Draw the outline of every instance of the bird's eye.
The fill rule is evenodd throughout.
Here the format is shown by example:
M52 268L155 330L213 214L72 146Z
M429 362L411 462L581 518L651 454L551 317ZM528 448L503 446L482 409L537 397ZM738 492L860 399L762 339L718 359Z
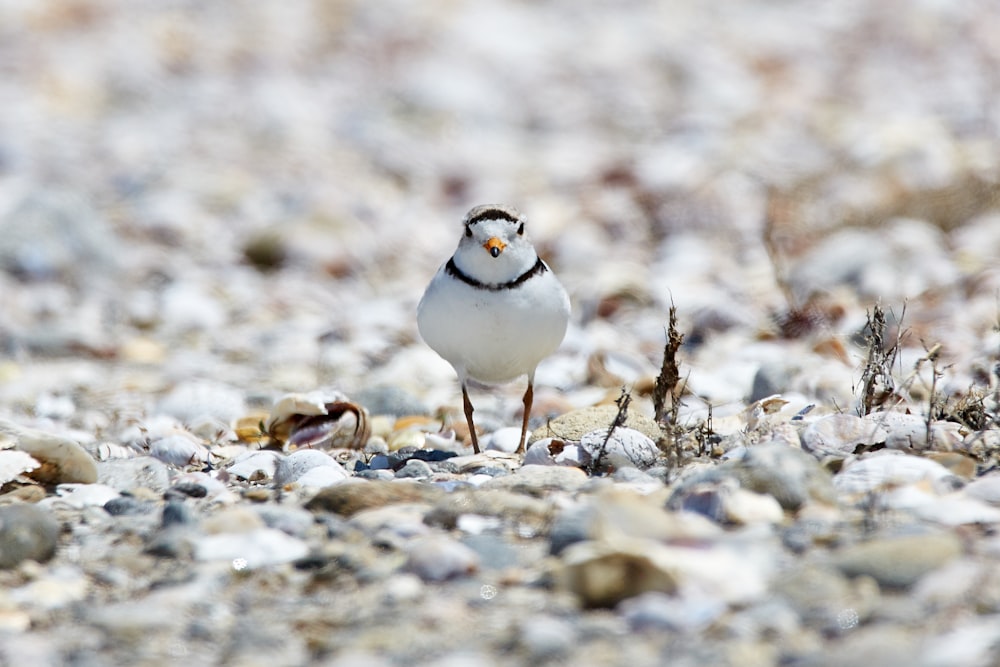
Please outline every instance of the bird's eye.
M465 236L471 238L472 234L471 227L467 225L465 229Z
M518 236L519 235L523 235L524 231L524 223L522 222L519 227L517 231Z

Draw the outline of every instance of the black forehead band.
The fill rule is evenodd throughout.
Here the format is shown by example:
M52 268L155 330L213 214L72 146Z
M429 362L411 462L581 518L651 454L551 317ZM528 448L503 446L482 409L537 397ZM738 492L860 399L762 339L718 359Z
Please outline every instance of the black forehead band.
M515 223L519 222L518 217L508 212L501 209L487 209L478 213L466 222L466 227L484 220L495 219L500 219Z

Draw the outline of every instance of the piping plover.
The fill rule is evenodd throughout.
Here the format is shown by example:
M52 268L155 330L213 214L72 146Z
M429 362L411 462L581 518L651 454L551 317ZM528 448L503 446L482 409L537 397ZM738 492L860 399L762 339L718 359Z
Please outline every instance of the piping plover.
M470 380L484 384L505 383L527 374L528 384L523 397L524 411L518 453L523 452L533 396L534 373L539 362L557 348L565 336L570 310L568 295L551 270L539 257L525 234L525 219L515 208L498 205L484 205L473 208L463 219L464 231L454 254L435 274L418 306L417 321L420 333L427 344L454 367L462 389L464 408L475 453L480 452L468 390Z

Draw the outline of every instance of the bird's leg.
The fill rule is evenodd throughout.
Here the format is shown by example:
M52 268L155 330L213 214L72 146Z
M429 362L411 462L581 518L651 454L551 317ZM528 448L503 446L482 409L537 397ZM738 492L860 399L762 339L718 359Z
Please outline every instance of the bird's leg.
M473 420L473 415L474 409L470 400L465 383L463 381L462 386L462 390L465 414L470 432L473 447L476 454L480 453L480 452L476 430Z
M527 388L523 397L524 410L522 424L520 442L516 453L525 453L526 436L533 398L533 377L529 376Z

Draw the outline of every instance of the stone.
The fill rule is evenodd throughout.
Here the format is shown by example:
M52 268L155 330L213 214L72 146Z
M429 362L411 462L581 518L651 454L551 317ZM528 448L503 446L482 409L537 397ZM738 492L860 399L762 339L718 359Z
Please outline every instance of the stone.
M653 440L641 432L630 428L615 428L609 438L606 428L589 432L581 438L580 445L589 455L592 461L597 462L598 470L611 470L627 467L649 468L655 464L659 456L659 452Z
M415 540L407 546L407 568L425 581L439 582L469 575L478 568L479 557L472 549L448 537L440 535L430 535Z
M533 431L532 442L545 438L553 438L578 442L589 432L602 429L606 432L614 421L618 411L617 405L602 405L572 411L549 421L546 425ZM662 433L655 421L632 410L627 415L625 426L640 432L655 442L662 437Z
M801 433L802 448L819 456L829 456L842 458L855 454L858 447L868 447L885 442L888 435L887 431L876 423L871 422L850 414L835 414L822 417L811 423Z
M575 468L556 466L525 465L510 475L495 478L483 483L482 488L509 490L536 496L541 496L550 491L574 491L587 482L587 475L581 470Z
M305 504L305 508L314 512L330 512L348 517L366 509L401 503L428 502L433 503L443 496L444 492L437 488L420 483L382 481L374 480L370 481L342 484L322 489Z
M912 586L923 576L960 556L962 552L961 540L949 533L931 533L918 535L881 537L848 546L834 553L832 562L841 572L851 577L865 575L874 578L880 585L890 588L903 589Z
M0 507L0 569L11 569L25 560L32 560L42 563L49 561L55 553L60 532L60 524L49 512L34 505L10 505Z

